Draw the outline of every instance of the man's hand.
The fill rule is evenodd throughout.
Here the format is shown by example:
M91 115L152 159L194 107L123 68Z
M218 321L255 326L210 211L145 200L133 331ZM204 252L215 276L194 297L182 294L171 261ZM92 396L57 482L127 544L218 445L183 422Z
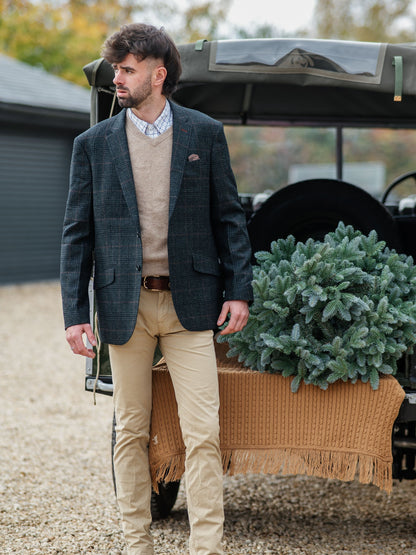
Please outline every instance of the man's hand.
M220 335L225 335L241 331L247 323L249 313L248 302L240 300L225 301L216 325L221 326L225 321L229 313L231 315L227 326L220 333Z
M66 339L70 346L73 353L85 356L90 358L94 358L95 354L92 349L88 349L84 343L83 338L83 334L85 333L91 345L95 346L97 343L95 336L89 323L71 326L66 329Z

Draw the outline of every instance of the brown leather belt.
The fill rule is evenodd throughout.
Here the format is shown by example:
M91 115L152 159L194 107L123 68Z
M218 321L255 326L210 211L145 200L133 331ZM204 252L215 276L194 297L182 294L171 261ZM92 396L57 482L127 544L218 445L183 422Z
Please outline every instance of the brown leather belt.
M141 283L144 288L151 291L166 291L170 290L170 285L169 276L144 276Z

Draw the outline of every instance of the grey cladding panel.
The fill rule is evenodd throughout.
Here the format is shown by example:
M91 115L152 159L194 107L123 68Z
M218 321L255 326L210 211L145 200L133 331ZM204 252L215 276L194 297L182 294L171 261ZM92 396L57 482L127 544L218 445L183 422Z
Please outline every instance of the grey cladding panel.
M7 283L31 280L56 279L59 274L59 262L60 242L68 182L72 138L62 135L9 132L0 132L0 283Z

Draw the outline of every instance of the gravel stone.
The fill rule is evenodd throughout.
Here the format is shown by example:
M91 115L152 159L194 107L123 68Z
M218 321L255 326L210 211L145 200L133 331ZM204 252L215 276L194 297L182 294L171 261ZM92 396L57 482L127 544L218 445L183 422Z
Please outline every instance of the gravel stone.
M95 407L91 394L84 391L84 360L71 354L64 337L59 288L56 282L0 287L0 374L1 378L0 503L0 554L85 554L118 555L123 552L124 542L112 484L110 455L111 443L112 398L98 395ZM355 555L405 554L416 555L416 481L395 481L391 496L373 486L300 476L289 477L256 475L224 477L225 514L226 518L224 545L226 554ZM188 527L183 482L171 517L152 524L156 555L187 554Z

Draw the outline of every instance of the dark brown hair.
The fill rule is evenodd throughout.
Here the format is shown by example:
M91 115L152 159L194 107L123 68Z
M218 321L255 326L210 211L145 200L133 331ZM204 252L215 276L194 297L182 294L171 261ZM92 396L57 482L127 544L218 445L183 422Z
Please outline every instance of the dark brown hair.
M140 23L132 23L134 24L123 25L120 30L112 35L105 41L101 55L110 63L120 63L130 53L134 55L139 62L148 57L162 60L167 71L167 75L163 85L162 93L169 97L174 92L181 73L181 65L179 53L173 41L163 28L158 29L154 26Z

